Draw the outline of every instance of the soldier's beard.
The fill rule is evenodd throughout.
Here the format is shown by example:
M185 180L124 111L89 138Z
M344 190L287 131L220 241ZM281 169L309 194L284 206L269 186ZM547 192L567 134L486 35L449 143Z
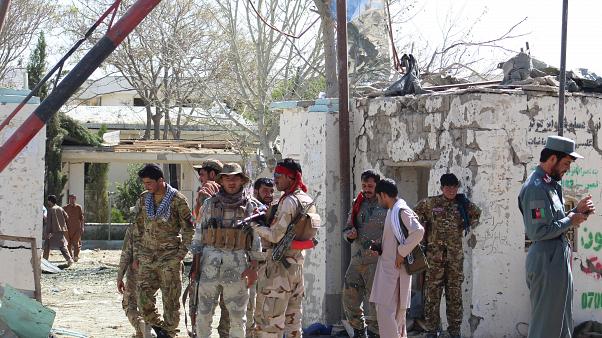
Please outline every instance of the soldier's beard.
M564 174L564 172L560 172L557 167L557 165L555 165L552 169L552 171L550 175L551 178L556 181L560 181L562 178Z

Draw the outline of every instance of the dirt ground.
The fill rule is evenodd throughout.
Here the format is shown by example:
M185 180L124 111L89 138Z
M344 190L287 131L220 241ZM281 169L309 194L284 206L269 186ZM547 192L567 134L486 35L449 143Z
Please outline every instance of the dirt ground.
M69 268L57 274L42 274L42 303L57 312L53 328L59 328L77 332L90 337L133 337L134 330L128 321L121 306L122 296L117 292L116 283L117 270L120 254L120 250L83 250L80 254L80 260ZM52 251L49 261L57 265L66 263L58 251ZM187 337L184 321L184 314L182 310L178 337ZM160 291L158 297L160 313L162 313ZM214 328L219 320L219 316L215 316L213 323ZM213 337L219 337L214 329ZM219 310L215 311L219 314Z

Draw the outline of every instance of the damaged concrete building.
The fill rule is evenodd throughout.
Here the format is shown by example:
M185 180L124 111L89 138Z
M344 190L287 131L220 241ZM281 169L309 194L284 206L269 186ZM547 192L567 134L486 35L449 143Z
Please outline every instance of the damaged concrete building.
M539 154L548 135L556 134L557 126L558 96L545 90L471 88L417 96L364 98L352 99L350 103L353 192L358 193L361 172L368 168L376 168L388 177L394 178L401 187L401 195L412 206L423 197L440 193L438 178L444 173L453 171L462 181L462 189L483 211L480 224L465 238L463 331L466 336L481 337L515 337L526 336L530 305L525 279L526 242L522 219L516 202L521 185L539 160ZM284 102L273 105L274 109L282 111L281 130L289 131L283 137L283 155L298 158L302 164L311 194L322 190L318 203L320 212L324 214L326 231L320 234L322 245L309 255L305 322L324 320L336 315L336 302L340 301L341 278L346 268L344 253L346 249L341 236L342 222L339 216L338 105L337 100L320 100L313 102ZM598 135L601 126L602 94L573 93L566 96L565 135L576 140L578 151L586 157L576 162L563 180L567 205L588 194L599 204L602 199L602 191L599 185L599 171L602 164L602 152ZM601 215L594 215L573 234L574 310L575 324L602 317L602 263L602 240Z

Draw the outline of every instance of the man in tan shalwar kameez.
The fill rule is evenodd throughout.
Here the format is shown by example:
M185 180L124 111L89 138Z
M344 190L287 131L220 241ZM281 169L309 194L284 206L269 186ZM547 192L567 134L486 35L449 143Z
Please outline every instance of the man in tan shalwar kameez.
M424 234L424 229L419 222L416 214L409 208L404 200L397 197L398 190L394 181L390 179L383 179L376 185L376 193L380 205L389 209L386 217L382 240L382 252L378 261L369 302L375 303L380 337L389 338L407 337L405 321L406 311L410 306L411 292L411 275L408 275L403 264L403 258L408 255L421 240ZM408 229L408 236L406 239L401 229L402 225Z

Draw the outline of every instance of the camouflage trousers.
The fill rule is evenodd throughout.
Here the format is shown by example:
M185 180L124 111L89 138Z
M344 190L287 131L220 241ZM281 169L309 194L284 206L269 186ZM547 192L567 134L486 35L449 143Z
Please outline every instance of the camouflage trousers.
M198 338L207 338L211 336L211 328L213 316L219 301L220 293L222 293L225 307L229 316L229 329L228 336L232 338L244 338L247 319L246 312L249 299L249 290L246 285L246 280L241 279L241 275L248 266L248 257L244 250L236 251L224 250L211 247L205 247L202 252L198 298L198 305L196 326Z
M269 259L262 266L259 271L256 302L255 319L256 332L258 338L281 338L285 332L287 338L301 337L302 302L304 295L303 266L299 264L291 264L287 270L282 263Z
M463 260L462 241L456 241L459 243L450 243L428 244L427 257L429 263L429 267L426 272L424 288L425 302L424 310L425 312L425 323L428 330L433 331L439 329L440 323L440 303L443 289L445 289L446 306L448 326L447 330L450 335L459 335L461 327L463 315L462 292L461 286L464 279L463 270Z
M230 320L228 311L224 302L223 293L222 291L219 296L220 317L219 324L217 328L218 333L220 338L227 338L229 337L230 325Z
M377 264L350 264L345 274L343 294L343 307L346 317L350 324L355 330L362 331L367 327L373 334L378 334L378 323L376 317L376 310L374 304L369 302L370 295Z
M180 304L179 300L182 290L182 271L183 265L181 260L173 255L165 256L167 255L140 255L140 267L138 273L138 304L144 320L148 325L162 327L171 337L175 337L179 330L177 329L180 318ZM161 290L163 306L163 320L161 320L156 306L156 291Z
M247 318L246 327L246 338L251 338L255 337L254 332L254 314L255 306L256 288L256 284L248 290L250 295L247 307L246 318ZM220 319L219 324L217 328L218 332L220 338L228 338L230 329L230 320L228 311L224 302L223 293L220 293L219 303L220 311Z
M136 335L142 337L142 331L141 324L143 320L141 315L138 309L137 294L136 290L137 284L137 273L130 268L126 275L125 290L123 294L122 307L129 321L136 331Z

